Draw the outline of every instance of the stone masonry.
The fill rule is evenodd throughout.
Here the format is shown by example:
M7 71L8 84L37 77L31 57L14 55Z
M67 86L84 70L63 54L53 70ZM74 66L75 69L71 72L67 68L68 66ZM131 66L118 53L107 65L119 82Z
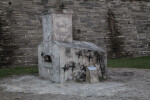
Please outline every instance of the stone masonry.
M37 65L37 48L38 44L42 41L42 32L43 32L42 28L41 15L46 12L52 8L57 9L61 9L65 7L72 9L74 13L73 16L73 37L75 40L86 41L91 42L101 47L108 52L108 57L124 57L129 56L127 57L137 56L150 55L150 4L149 0L0 0L0 65L5 67L18 66L28 66Z

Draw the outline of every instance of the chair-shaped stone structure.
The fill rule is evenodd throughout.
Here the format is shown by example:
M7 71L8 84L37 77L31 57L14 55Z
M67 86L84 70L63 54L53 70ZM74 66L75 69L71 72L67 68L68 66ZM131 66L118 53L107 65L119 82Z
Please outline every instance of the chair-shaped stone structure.
M86 73L87 67L94 66L97 70L97 74L99 78L105 78L107 75L107 69L106 71L107 65L107 53L101 48L93 44L93 43L78 41L73 40L72 35L72 13L67 13L67 11L63 11L65 12L60 14L53 13L47 14L42 17L44 35L43 36L43 41L38 47L38 61L39 75L44 78L50 80L54 82L62 83L70 80L81 81L85 81L86 79Z

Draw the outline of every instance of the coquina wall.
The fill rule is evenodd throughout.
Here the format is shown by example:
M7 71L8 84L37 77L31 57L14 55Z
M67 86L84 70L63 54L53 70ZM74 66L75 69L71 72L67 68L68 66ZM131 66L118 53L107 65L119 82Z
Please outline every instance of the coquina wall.
M73 38L76 40L92 42L101 47L107 51L110 58L139 56L150 55L150 0L0 0L0 66L8 67L15 66L28 66L37 65L37 48L38 44L42 41L42 37L43 35L42 30L41 17L43 13L48 12L48 10L52 8L57 9L66 8L74 10L73 19Z

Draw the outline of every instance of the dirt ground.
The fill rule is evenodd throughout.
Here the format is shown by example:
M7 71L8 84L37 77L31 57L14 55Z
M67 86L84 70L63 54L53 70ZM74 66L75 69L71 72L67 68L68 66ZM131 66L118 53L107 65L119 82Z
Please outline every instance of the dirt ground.
M110 68L108 72L109 78L106 80L99 83L94 84L84 83L77 83L69 82L71 83L60 84L52 83L37 76L28 76L30 75L24 76L15 76L6 79L0 80L0 100L150 100L150 69L137 69L117 68Z

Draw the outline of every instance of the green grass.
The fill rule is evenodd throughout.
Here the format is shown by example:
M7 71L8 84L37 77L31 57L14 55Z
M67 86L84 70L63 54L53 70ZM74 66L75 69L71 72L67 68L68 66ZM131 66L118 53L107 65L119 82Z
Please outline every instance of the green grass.
M145 56L147 57L141 57L131 58L127 58L113 59L109 59L108 62L108 67L119 68L139 68L150 69L150 56ZM22 75L33 74L37 74L38 72L38 67L36 66L32 66L34 67L20 67L8 68L4 68L0 69L0 79L9 77L15 75Z
M109 59L108 62L108 67L119 68L137 68L150 69L150 56L144 56L146 57L141 57L131 58L127 58L113 59Z
M15 75L23 75L30 74L34 74L38 73L38 67L36 66L32 66L34 67L20 67L8 68L4 68L0 69L0 79L9 77Z

